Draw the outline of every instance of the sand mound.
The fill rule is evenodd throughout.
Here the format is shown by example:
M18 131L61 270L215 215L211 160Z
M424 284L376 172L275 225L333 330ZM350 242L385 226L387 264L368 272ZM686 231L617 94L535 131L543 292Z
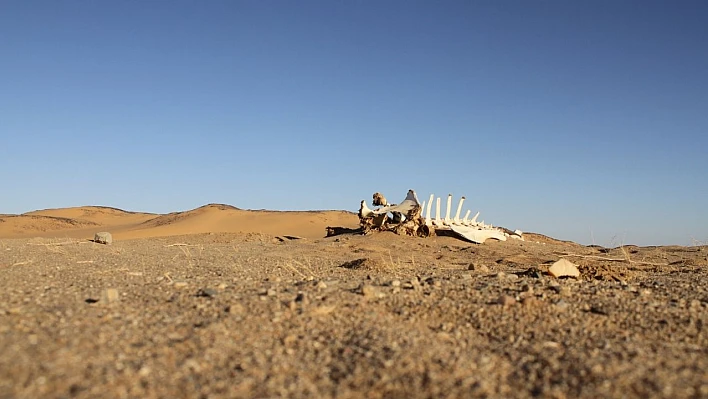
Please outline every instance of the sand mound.
M276 236L292 235L308 238L321 238L325 236L327 226L341 226L354 227L359 223L355 214L342 211L308 211L304 212L292 211L287 212L275 211L261 211L243 210L231 206L211 204L190 211L167 214L144 222L135 228L122 234L126 238L139 238L153 236L167 236L213 232L218 233L261 233Z
M205 233L260 233L275 236L297 236L311 239L324 237L328 226L357 228L358 220L355 214L343 211L309 211L297 212L263 211L243 210L226 204L209 204L192 210L161 215L126 211L116 208L92 206L40 210L18 215L0 216L0 238L53 237L67 237L83 239L91 239L96 231L105 230L110 231L116 239L121 240L137 238L158 237Z
M0 217L0 238L10 238L18 236L26 236L28 232L40 233L54 231L60 231L84 228L94 226L99 226L99 224L89 221L73 219L72 218L48 216L32 215L9 215Z
M146 213L132 212L110 207L96 206L83 206L78 207L50 209L34 211L23 214L23 216L48 216L62 218L67 218L92 222L101 225L110 224L116 221L124 222L128 220L143 219L151 219L158 215Z

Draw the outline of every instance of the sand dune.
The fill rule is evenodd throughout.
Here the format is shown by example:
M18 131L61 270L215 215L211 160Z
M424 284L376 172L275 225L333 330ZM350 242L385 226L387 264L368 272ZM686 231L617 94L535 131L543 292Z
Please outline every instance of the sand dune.
M324 237L326 226L333 226L355 228L359 224L355 214L344 211L263 211L243 210L229 205L217 204L210 204L189 211L169 213L164 215L126 211L114 208L90 206L42 210L30 212L20 215L0 215L0 238L56 237L65 238L91 239L97 231L110 231L116 240L170 236L213 232L218 233L262 233L272 235L294 235L312 239Z

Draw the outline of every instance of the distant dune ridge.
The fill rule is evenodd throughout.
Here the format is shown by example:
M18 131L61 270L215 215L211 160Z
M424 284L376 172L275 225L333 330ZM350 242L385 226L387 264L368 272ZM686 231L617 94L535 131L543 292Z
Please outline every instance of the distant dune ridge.
M40 210L18 215L0 215L0 238L62 237L82 239L91 239L97 231L110 231L115 239L120 240L204 233L262 233L275 236L282 235L291 235L314 239L325 237L327 226L337 226L351 228L358 228L358 219L355 213L344 211L288 211L244 210L230 205L220 204L209 204L192 210L165 214L156 214L127 211L115 208L98 206L88 206Z

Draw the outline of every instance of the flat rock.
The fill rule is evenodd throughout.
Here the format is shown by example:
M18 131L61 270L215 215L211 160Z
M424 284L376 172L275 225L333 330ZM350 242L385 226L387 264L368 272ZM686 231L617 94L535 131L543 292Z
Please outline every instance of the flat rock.
M94 238L94 242L102 244L110 245L113 241L111 233L107 232L99 232L97 233L96 233Z
M551 275L557 278L560 277L572 277L577 278L581 275L576 265L564 258L555 262L548 270Z

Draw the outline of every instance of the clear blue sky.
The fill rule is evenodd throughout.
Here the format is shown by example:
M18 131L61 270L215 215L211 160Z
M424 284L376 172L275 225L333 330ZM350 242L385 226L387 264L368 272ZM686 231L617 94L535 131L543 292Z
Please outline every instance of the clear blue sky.
M693 238L708 242L708 2L704 1L193 1L20 1L2 0L0 12L0 213L20 213L37 209L98 204L159 213L191 209L213 201L251 209L358 209L358 202L378 190L397 202L413 187L424 200L429 194L467 196L467 208L480 212L487 222L584 243L691 244Z

